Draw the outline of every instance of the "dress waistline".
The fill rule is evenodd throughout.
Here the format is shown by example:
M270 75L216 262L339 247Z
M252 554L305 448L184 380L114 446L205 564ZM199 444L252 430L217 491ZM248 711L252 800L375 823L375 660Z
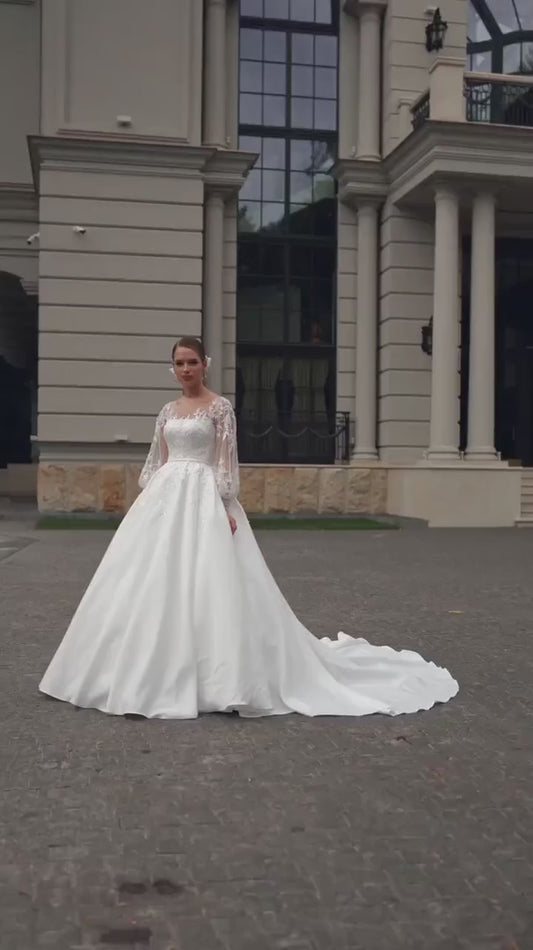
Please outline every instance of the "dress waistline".
M213 470L213 465L203 460L197 458L191 457L180 457L178 458L169 458L166 464L177 464L191 462L198 464Z

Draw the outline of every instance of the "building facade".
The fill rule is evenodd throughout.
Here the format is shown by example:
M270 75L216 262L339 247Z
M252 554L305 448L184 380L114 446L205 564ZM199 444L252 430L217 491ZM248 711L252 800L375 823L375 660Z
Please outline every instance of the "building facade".
M0 493L36 491L41 511L124 511L135 497L137 477L159 407L175 395L168 371L172 343L182 334L202 335L212 360L210 385L233 399L238 419L243 503L249 512L377 512L420 518L432 525L512 525L533 520L533 332L530 299L533 282L533 9L530 0L446 0L439 11L420 0L10 0L0 0L0 390Z

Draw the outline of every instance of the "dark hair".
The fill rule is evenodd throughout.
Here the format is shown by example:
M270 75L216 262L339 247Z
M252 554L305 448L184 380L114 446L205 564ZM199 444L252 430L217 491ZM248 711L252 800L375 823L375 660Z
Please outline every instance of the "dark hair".
M178 347L182 347L191 349L197 353L197 354L203 363L206 358L205 350L201 340L192 336L184 336L175 343L172 350L172 359L174 359L175 352Z

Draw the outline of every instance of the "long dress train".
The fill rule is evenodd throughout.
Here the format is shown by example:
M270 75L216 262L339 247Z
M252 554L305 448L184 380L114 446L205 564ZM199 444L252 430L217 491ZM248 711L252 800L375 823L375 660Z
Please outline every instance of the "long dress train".
M207 408L183 417L176 402L165 405L158 416L153 441L139 481L143 490L117 530L78 607L68 629L41 682L42 692L82 707L96 708L110 714L137 714L168 719L193 718L203 712L235 710L247 717L288 714L357 716L375 713L394 715L425 709L454 697L459 687L448 671L410 651L399 651L341 634L335 640L315 638L296 618L270 573L238 499L238 470L235 421L230 402L218 396ZM226 509L236 518L238 530L232 537Z

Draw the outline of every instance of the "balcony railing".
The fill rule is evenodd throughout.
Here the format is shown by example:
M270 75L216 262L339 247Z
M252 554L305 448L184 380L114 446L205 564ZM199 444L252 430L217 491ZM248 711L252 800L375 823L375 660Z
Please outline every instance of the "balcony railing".
M412 125L413 129L416 129L423 125L430 117L430 93L428 91L414 103L411 110L412 118Z
M465 76L464 94L466 101L466 119L470 122L492 123L533 128L533 77L527 77L510 77L478 77L470 74Z
M441 60L435 62L430 72L430 88L411 105L411 127L418 130L428 119L433 121L470 122L533 128L533 76L464 72L461 60Z

